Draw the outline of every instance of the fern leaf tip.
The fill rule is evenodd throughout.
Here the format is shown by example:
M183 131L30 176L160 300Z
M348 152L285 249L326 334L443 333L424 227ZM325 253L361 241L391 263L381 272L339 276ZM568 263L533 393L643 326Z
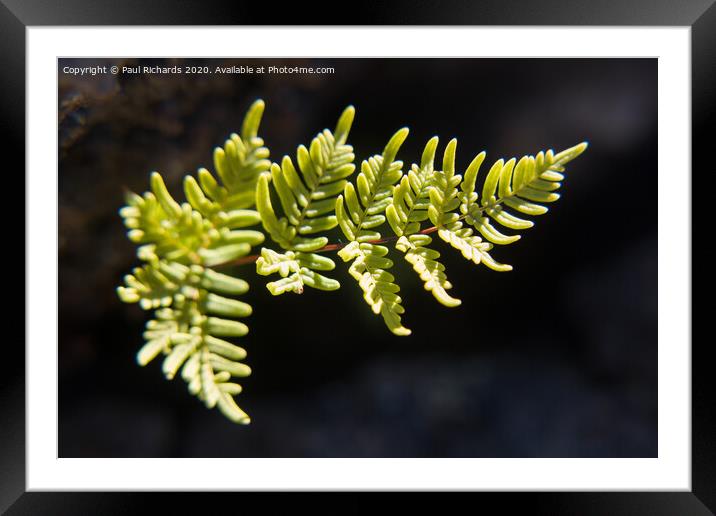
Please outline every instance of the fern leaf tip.
M387 144L386 148L391 146L391 144L399 146L402 144L407 137L410 131L408 127L404 127L396 131Z
M446 294L437 299L443 305L449 308L459 307L462 303L461 299L454 298Z
M564 150L554 155L554 162L563 165L571 161L580 155L586 150L589 145L588 141L584 141L574 146Z
M355 115L356 110L354 106L352 105L348 105L344 110L339 120L340 121L344 121L344 117L348 123L352 123L353 120Z
M242 127L242 133L244 128L251 130L252 128L257 130L261 118L265 109L265 103L262 98L258 98L252 103L246 113L245 117L245 121L248 122L248 126ZM245 137L248 136L256 136L256 133L250 135L246 134L241 135Z
M403 127L394 133L388 142L384 149L383 154L383 158L384 162L388 163L392 162L395 158L399 149L407 137L409 133L409 127Z
M574 157L576 157L587 149L589 145L589 140L585 140L571 148L575 153Z

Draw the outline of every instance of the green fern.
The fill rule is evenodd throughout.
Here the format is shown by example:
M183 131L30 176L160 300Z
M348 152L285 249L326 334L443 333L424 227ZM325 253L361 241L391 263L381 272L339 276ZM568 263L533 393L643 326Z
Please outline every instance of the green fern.
M364 293L364 298L374 312L381 315L389 329L397 335L409 335L410 331L402 325L401 316L404 312L398 286L394 283L395 277L387 271L393 266L393 262L385 257L388 253L387 247L369 242L381 239L381 233L373 229L385 223L385 218L382 214L393 201L394 184L402 177L402 161L394 161L398 151L408 134L408 128L403 128L393 135L384 149L383 154L374 156L368 160L362 162L361 171L356 180L357 190L352 183L346 183L343 195L339 196L336 203L336 213L341 229L351 243L337 253L344 261L352 263L348 271L358 282Z
M335 213L335 199L346 183L346 178L355 170L353 149L346 142L356 110L351 105L342 114L333 133L326 129L312 140L309 148L298 146L297 157L300 175L296 170L290 157L284 156L281 165L273 164L270 173L261 174L258 181L257 206L265 229L274 241L285 250L283 254L264 248L256 263L258 274L265 275L279 273L283 279L268 284L267 288L274 296L290 291L301 294L305 286L322 290L337 290L341 283L318 273L335 269L335 264L331 259L314 253L329 243L326 236L313 237L307 236L328 231L337 225ZM271 182L278 197L285 216L278 218L272 204L269 186Z
M170 380L180 371L190 390L210 407L218 407L232 422L249 423L249 418L234 402L242 387L230 380L250 375L245 350L223 338L246 336L249 327L237 320L251 315L251 306L233 298L249 291L247 281L214 270L221 265L255 262L258 275L278 274L280 278L266 285L271 294L302 293L306 287L328 291L339 289L340 282L324 274L335 269L335 262L324 253L337 250L373 312L381 315L390 332L404 337L412 332L401 323L405 311L391 267L389 243L412 267L435 300L450 308L462 303L447 292L452 289L431 233L457 250L467 259L497 271L509 271L513 267L497 262L491 255L495 245L509 245L521 238L516 232L533 227L533 222L523 217L545 214L549 203L556 201L566 164L586 150L586 142L556 154L550 151L515 159L495 161L478 190L477 181L486 153L477 154L462 175L455 172L457 140L451 140L444 150L441 169L434 165L439 142L435 136L426 143L419 165L413 164L406 174L397 155L409 132L403 127L391 137L382 153L362 161L359 174L351 181L355 169L353 147L346 142L356 113L351 105L342 113L334 131L322 130L307 147L298 146L295 165L287 155L279 163L270 163L268 150L257 133L265 104L259 99L248 110L240 135L234 134L214 154L215 175L203 168L183 181L187 202L179 204L169 193L159 173L151 174L151 191L141 196L129 193L126 206L120 212L144 264L127 276L118 291L121 300L155 312L144 334L146 342L137 355L138 364L145 365L163 353L163 372ZM279 250L264 246L256 256L248 254L265 240L264 233L254 226L260 224ZM326 234L338 226L349 242L330 244Z
M387 207L386 211L391 228L399 238L395 247L404 253L405 260L411 264L424 283L424 287L443 305L453 307L460 305L461 301L450 296L447 292L452 286L444 272L445 268L438 260L440 256L439 252L428 247L432 242L432 238L425 234L419 234L421 230L421 223L430 217L431 198L430 193L437 187L436 182L440 179L434 168L434 159L439 139L435 137L429 141L424 150L420 167L414 164L408 174L403 177L394 194L393 203Z
M163 373L171 380L181 368L181 376L188 383L189 391L203 400L207 407L217 406L231 421L248 424L249 418L236 404L234 398L242 389L238 384L230 382L230 378L250 375L250 368L240 362L246 355L245 350L221 338L246 336L249 327L235 319L251 315L251 306L228 297L246 293L249 285L243 280L214 271L211 267L248 255L253 247L265 241L262 232L247 228L259 224L260 216L253 208L258 177L270 167L269 152L257 134L264 107L263 101L257 101L250 108L243 123L241 136L233 133L222 148L214 150L214 163L220 182L206 169L199 169L198 182L191 176L185 177L184 190L188 202L180 204L173 199L158 172L151 175L151 191L142 195L128 194L126 206L120 212L129 231L129 239L140 245L137 255L146 264L125 277L125 286L118 287L119 298L128 303L139 302L142 308L156 310L144 334L146 342L137 355L138 364L144 366L160 354L164 354Z

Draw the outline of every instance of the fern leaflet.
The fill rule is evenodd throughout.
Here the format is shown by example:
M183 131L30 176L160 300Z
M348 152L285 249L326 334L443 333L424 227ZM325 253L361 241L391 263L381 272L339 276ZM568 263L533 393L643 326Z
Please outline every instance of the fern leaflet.
M264 106L263 101L257 101L249 109L243 123L241 136L234 133L222 148L215 149L214 162L221 185L206 168L198 171L199 181L188 175L183 182L187 201L180 205L169 193L160 175L156 172L151 175L151 191L142 195L128 194L126 206L120 210L130 239L140 245L137 255L146 264L124 278L125 285L117 288L119 298L128 303L138 302L143 309L156 309L153 320L148 321L144 335L146 342L137 355L138 364L144 366L161 353L165 355L162 368L166 377L172 380L181 367L181 376L188 384L190 392L203 400L207 407L216 407L231 420L240 423L249 423L249 416L236 405L234 398L242 388L229 380L233 377L244 377L250 375L250 368L241 362L246 357L246 351L221 337L242 337L248 333L248 326L234 319L250 316L251 306L227 296L245 294L249 286L244 280L214 271L212 267L248 255L252 248L264 241L264 233L248 228L261 222L259 213L251 209L255 202L255 189L258 176L269 168L268 153L257 133Z
M355 168L353 149L346 142L356 110L350 105L340 117L334 133L326 129L313 139L308 150L300 145L297 152L299 175L290 157L285 156L280 165L272 164L270 173L259 176L257 192L257 205L265 229L276 243L287 252L282 254L265 248L256 262L257 272L262 275L280 274L283 279L266 284L268 289L274 296L287 292L302 293L305 286L322 290L335 290L340 287L340 283L319 273L335 269L335 264L331 259L314 253L329 242L325 236L312 237L308 236L327 231L337 226L335 211L335 197L343 188ZM272 184L280 202L284 216L278 219L273 206L269 184Z
M457 187L461 184L462 176L455 173L455 156L457 140L453 139L449 142L444 154L443 170L436 172L434 185L430 190L431 205L428 210L430 219L435 226L441 239L460 251L464 257L476 264L483 263L493 270L500 271L506 271L511 270L511 266L498 263L493 259L489 253L493 246L488 242L483 242L481 238L473 234L472 228L464 228L460 216L453 211L460 205ZM472 175L484 160L484 153L480 153L471 163L465 175Z
M395 283L395 277L386 270L393 266L393 262L384 256L388 253L387 247L367 242L381 238L381 234L371 229L383 224L385 220L383 213L392 202L393 186L402 176L402 161L394 161L400 147L408 134L408 129L404 128L394 134L384 149L383 154L374 156L368 160L362 162L361 171L356 180L357 190L352 183L346 183L343 195L339 196L336 203L336 215L342 231L351 242L338 253L345 262L352 262L348 271L358 282L364 293L364 298L375 314L381 314L388 328L396 335L409 335L411 331L402 325L401 316L404 311L401 297L397 294L401 288Z
M533 223L514 214L506 209L509 208L521 214L533 216L542 215L549 209L541 203L555 202L560 196L555 192L561 185L565 165L584 151L587 146L585 142L555 155L551 150L545 153L541 152L536 156L524 156L517 163L514 158L506 162L499 160L493 165L488 173L483 186L481 203L478 203L478 195L475 191L475 183L479 168L479 163L467 171L458 196L461 202L460 209L467 223L481 233L483 237L494 244L503 245L511 244L521 237L517 234L508 236L503 234L491 224L490 219L509 229L520 230L532 227Z
M438 137L433 137L427 144L423 153L420 166L413 164L410 172L404 176L394 192L393 203L386 208L386 215L392 229L399 238L395 247L405 253L404 257L423 281L426 289L442 304L449 307L458 306L462 302L446 293L452 286L444 272L445 268L439 261L440 252L428 248L432 241L431 237L425 234L418 234L421 229L421 222L429 218L428 210L431 202L429 194L435 180L434 160L437 147L439 141Z

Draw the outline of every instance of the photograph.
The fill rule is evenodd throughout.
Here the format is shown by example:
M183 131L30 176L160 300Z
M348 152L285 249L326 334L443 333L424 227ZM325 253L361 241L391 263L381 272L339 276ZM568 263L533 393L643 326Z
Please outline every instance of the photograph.
M636 58L184 58L57 58L58 288L58 457L63 458L165 457L346 458L658 458L658 58Z

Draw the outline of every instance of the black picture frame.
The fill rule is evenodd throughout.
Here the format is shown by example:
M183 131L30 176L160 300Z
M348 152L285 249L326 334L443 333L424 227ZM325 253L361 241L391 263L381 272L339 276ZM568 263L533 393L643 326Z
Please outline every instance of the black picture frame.
M420 4L421 8L404 1L357 10L350 24L423 25L628 25L691 26L692 72L692 170L712 171L713 167L706 164L708 150L707 141L713 128L716 75L716 9L713 0L692 0L680 2L635 0L578 2L548 0L513 3L492 0L480 2L460 1ZM242 5L234 1L141 1L75 0L55 1L1 0L0 5L0 83L2 114L0 124L7 149L23 149L25 141L25 32L27 27L47 25L197 25L295 24L305 6L283 7L268 14L261 12L255 3ZM524 506L533 514L629 514L672 515L713 514L716 510L716 427L714 391L711 387L707 342L692 339L692 492L667 492L478 494L500 503L501 511ZM148 498L163 497L164 510L169 510L167 496L130 493L57 493L25 492L25 352L15 338L5 338L4 372L0 377L0 464L0 510L12 514L126 514L145 506ZM331 14L311 14L310 23L343 24L345 20L330 19ZM24 152L16 152L14 170L25 170ZM237 495L227 493L213 496L215 504ZM331 13L313 4L310 10L314 13ZM274 497L263 509L267 512L280 497ZM24 180L14 186L24 193ZM184 497L173 497L174 503L183 504ZM691 274L702 271L694 263Z

